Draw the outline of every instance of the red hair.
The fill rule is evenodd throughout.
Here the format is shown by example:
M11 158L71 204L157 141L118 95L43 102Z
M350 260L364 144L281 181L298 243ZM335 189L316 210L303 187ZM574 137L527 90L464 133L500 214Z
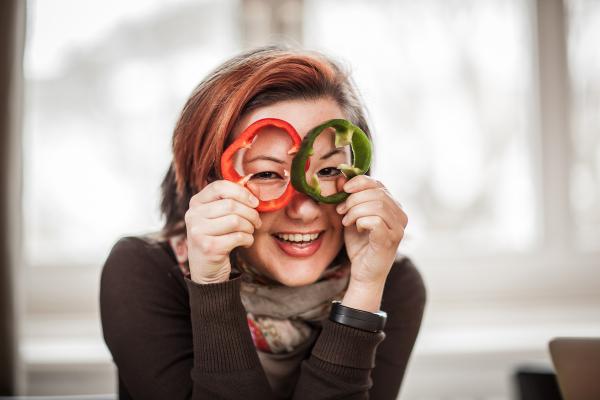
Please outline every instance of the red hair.
M235 125L244 114L254 109L273 104L279 101L328 97L336 101L345 113L347 119L357 125L370 136L362 105L349 75L335 62L321 53L277 46L269 46L255 49L232 58L217 68L197 86L184 106L174 131L172 143L173 157L172 163L161 185L162 193L161 210L166 219L162 232L167 236L185 232L184 216L192 196L209 183L222 178L219 167L221 155L231 139L230 135Z

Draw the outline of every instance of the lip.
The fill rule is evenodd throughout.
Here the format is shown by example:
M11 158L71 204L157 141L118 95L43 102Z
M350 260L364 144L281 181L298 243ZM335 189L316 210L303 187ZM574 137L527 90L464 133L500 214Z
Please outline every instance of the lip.
M315 240L307 245L298 245L285 242L279 239L274 235L274 240L280 249L287 255L294 257L307 257L312 255L317 252L321 245L323 240L323 233ZM310 233L317 233L322 231L314 231Z
M279 234L313 234L317 233L324 232L324 230L314 230L312 231L303 232L293 231L295 232L289 231L283 231L274 233L274 235Z

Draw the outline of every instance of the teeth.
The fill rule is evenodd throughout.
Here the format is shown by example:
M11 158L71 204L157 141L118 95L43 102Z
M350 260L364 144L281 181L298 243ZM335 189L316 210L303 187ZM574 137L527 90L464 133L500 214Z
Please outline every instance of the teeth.
M309 234L281 234L277 233L276 236L281 239L288 241L297 242L309 242L314 240L317 239L320 234L321 233Z

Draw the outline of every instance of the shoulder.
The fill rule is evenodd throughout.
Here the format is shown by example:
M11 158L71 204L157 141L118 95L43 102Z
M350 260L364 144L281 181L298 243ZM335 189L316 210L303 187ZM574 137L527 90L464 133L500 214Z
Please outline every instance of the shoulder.
M151 267L158 268L167 267L171 267L173 263L165 247L167 244L160 239L160 237L154 234L145 234L147 235L129 236L125 236L120 238L115 242L110 251L104 265L104 269L122 269L121 265L127 265L129 270L139 267L147 269Z
M134 398L167 398L165 392L183 392L171 398L185 398L185 392L191 392L189 372L193 365L192 331L190 324L189 300L186 289L181 284L176 274L176 267L160 244L144 236L126 236L118 239L113 245L103 266L100 285L99 308L103 338L111 354L123 383Z
M412 287L417 291L423 294L425 293L425 285L421 274L410 257L405 255L398 255L396 258L386 281L386 288L396 289Z
M162 291L183 288L178 279L176 266L158 240L148 235L128 236L119 238L112 247L103 265L100 279L101 301L114 298L122 299L132 296L139 297L146 294L150 295L158 290Z
M382 302L382 309L390 314L400 313L405 317L420 321L426 301L426 287L422 276L410 257L403 255L398 255L388 275L384 290Z
M160 259L162 254L166 255L159 236L151 233L146 235L126 236L122 237L116 240L109 253L107 261L115 259L126 260L139 257L154 258Z
M161 258L157 257L159 248L142 236L126 236L118 239L113 245L103 266L103 276L116 274L122 276L134 272L139 269L143 269L148 272L155 268L160 263Z

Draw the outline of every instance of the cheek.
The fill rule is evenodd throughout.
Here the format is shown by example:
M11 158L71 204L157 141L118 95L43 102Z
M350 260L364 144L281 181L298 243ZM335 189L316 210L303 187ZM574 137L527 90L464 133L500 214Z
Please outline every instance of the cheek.
M324 214L326 215L330 225L332 228L341 230L343 227L342 222L341 222L344 216L337 213L336 208L337 204L333 204L333 205L328 204L323 206L325 208L324 210Z
M338 252L340 248L344 246L345 239L344 236L344 227L341 222L343 217L343 215L338 214L335 210L335 204L332 212L329 216L331 235L330 243L334 252Z
M273 222L275 219L273 214L277 214L277 212L273 212L269 213L258 213L262 224L260 228L254 230L254 241L251 247L247 248L239 248L244 257L252 263L256 265L261 265L262 263L265 252L270 246L272 226Z
M274 212L263 213L259 213L259 217L261 221L261 225L259 229L255 228L254 233L255 238L260 238L270 236L270 232L274 229L272 229L273 225L276 220L278 215L282 212L282 210L278 210Z

